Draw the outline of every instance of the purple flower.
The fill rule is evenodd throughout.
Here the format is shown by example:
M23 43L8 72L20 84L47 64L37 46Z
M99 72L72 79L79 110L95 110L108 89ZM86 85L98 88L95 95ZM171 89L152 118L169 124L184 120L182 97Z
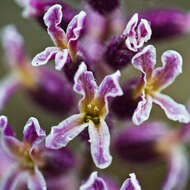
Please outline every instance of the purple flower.
M62 12L62 8L61 6L57 4L49 8L45 15L44 16L44 21L47 27L48 32L50 36L56 47L49 47L47 48L42 52L38 54L33 58L32 63L33 66L37 66L47 64L47 62L51 60L55 60L55 68L58 70L62 70L65 64L71 62L71 61L75 62L77 58L77 42L79 38L83 28L86 14L84 11L82 11L72 19L68 25L66 32L65 34L64 30L60 26L63 14Z
M140 52L135 55L132 60L132 63L135 68L141 71L142 75L142 79L137 88L137 92L134 96L141 98L135 111L132 118L134 123L138 125L145 121L149 118L150 112L152 108L152 103L154 103L163 109L167 117L172 120L181 122L186 123L190 121L190 116L184 105L176 103L173 99L168 96L161 93L162 90L169 86L182 71L182 58L180 54L175 51L171 50L166 51L162 56L162 60L163 66L158 68L154 69L154 65L156 64L156 51L155 46L149 45Z
M123 35L127 37L126 38L125 43L127 48L132 51L137 52L139 48L142 48L145 42L146 42L151 38L151 34L152 34L151 28L148 21L144 19L141 19L139 23L138 14L134 14L127 24L126 28L124 30Z
M22 7L24 8L24 10L22 14L25 18L31 18L36 19L45 29L46 27L44 23L43 18L43 17L47 10L52 6L56 4L57 4L61 5L62 9L63 14L64 12L62 19L61 24L64 30L65 28L66 30L67 26L72 19L76 13L76 11L69 6L69 5L64 2L60 0L42 0L44 1L38 0L16 0L16 3Z
M87 180L80 186L80 190L112 190L112 188L109 183L108 185L106 182L103 178L97 176L97 172L93 172ZM137 179L134 173L130 173L132 174L129 174L130 178L126 179L122 185L120 189L121 190L141 190L141 188ZM119 188L117 189L119 190Z
M141 124L138 128L131 124L122 130L121 130L116 139L115 144L115 149L118 155L122 158L127 161L136 163L140 164L149 163L153 161L157 161L162 160L166 161L168 168L167 176L163 185L162 190L183 189L187 182L189 172L188 171L189 169L188 158L184 148L185 144L189 143L190 139L190 125L188 124L182 127L178 130L170 130L165 124L156 122L148 122L150 123Z
M56 72L52 69L46 67L40 68L35 68L30 65L30 60L27 55L24 49L24 41L22 37L18 32L15 26L9 25L3 29L1 34L3 47L5 51L6 56L6 60L10 67L12 71L5 78L1 80L0 85L1 90L0 99L0 110L2 110L6 103L13 94L17 91L21 89L25 90L35 101L45 109L57 114L66 114L71 110L74 103L74 98L71 85L68 82L60 73Z
M173 37L182 35L190 31L190 17L189 13L186 13L181 10L172 8L157 8L159 9L154 9L139 13L140 18L143 18L147 20L151 23L152 35L152 40L156 40L167 39Z
M2 134L2 144L5 151L14 161L11 168L9 170L8 174L4 176L1 189L4 190L14 189L18 184L25 181L29 189L34 190L43 190L47 189L46 182L44 177L49 178L48 171L51 175L58 176L64 173L64 169L68 170L68 169L73 167L75 160L73 160L73 156L68 150L64 149L57 151L55 151L45 148L44 144L46 135L44 131L40 127L37 119L31 117L26 124L23 131L24 136L22 142L17 140L9 125L6 117L1 115L0 120L0 127Z
M91 152L93 160L96 166L100 168L106 168L111 164L112 158L109 151L110 141L110 136L108 127L105 121L105 119L108 113L108 98L117 96L122 95L122 91L119 85L120 72L118 71L111 75L106 76L102 82L99 87L98 87L91 71L87 71L86 65L83 62L79 67L74 79L75 82L74 87L74 91L82 95L82 99L80 100L79 105L80 114L73 115L56 126L53 127L50 134L46 140L46 146L50 148L57 149L66 146L69 142L86 128L88 127L88 130L90 139L89 141L91 145Z

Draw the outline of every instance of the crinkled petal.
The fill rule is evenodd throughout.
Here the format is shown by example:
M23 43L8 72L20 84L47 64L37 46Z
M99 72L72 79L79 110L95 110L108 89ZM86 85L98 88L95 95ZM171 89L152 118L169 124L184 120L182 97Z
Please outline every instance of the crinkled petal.
M106 185L106 184L103 179L97 176L97 172L93 172L87 180L80 186L80 190L108 190L107 186Z
M145 74L145 80L149 80L151 78L154 67L156 63L156 50L154 46L153 45L149 45L147 46L140 52L135 55L132 60L132 63L135 68L139 70L144 74Z
M41 128L40 127L39 123L37 119L33 117L31 117L27 122L25 126L23 131L24 137L24 142L29 144L33 147L30 149L32 149L43 140L45 139L46 135L45 131Z
M70 51L73 51L71 52L76 53L76 44L84 27L85 17L86 19L86 13L83 11L82 11L72 19L67 28L66 34L68 42L69 42L69 47Z
M137 179L136 180L136 175L134 173L130 173L132 174L129 174L130 178L126 179L122 185L120 189L121 190L141 190L141 188Z
M167 177L164 184L162 188L162 190L167 190L180 189L184 189L185 186L187 182L189 171L189 162L187 156L184 151L183 149L176 149L178 150L174 150L172 154L170 156L168 160L169 169Z
M4 176L2 179L2 181L0 187L1 190L14 190L19 181L20 178L22 174L22 172L16 165L12 168L10 168L9 172L5 175Z
M88 71L87 72L87 68L85 64L86 63L82 63L79 67L74 77L74 88L73 86L74 91L83 96L79 104L81 105L79 106L84 106L84 107L91 102L91 101L94 97L95 93L97 89L97 85L92 72Z
M32 65L34 66L38 66L47 64L48 62L49 61L53 59L54 59L55 56L58 51L58 48L54 47L49 47L47 48L43 51L35 56L32 61Z
M6 54L6 58L8 61L10 65L19 65L24 63L25 61L26 63L27 58L26 54L24 50L24 41L23 37L19 34L15 26L13 25L9 25L3 29L1 33L1 36L2 44Z
M30 190L47 190L46 182L42 174L37 167L35 167L35 171L34 174L28 175L27 184L27 185L29 189Z
M8 123L8 120L6 116L2 115L0 117L0 129L2 133L3 136L14 136L14 134Z
M83 123L84 117L84 115L82 114L77 114L68 118L60 123L56 126L52 127L51 133L47 136L46 141L46 145L48 148L57 149L64 147L74 138L88 126L88 123Z
M0 81L0 91L1 89L0 98L0 112L3 109L6 103L16 91L21 85L18 79L13 75L8 75L7 77Z
M152 98L150 96L144 97L146 96L142 95L141 96L142 101L141 99L138 104L136 109L135 110L132 118L133 122L135 125L139 125L145 121L148 120L152 107Z
M170 85L170 84L174 82L175 78L181 73L182 73L182 59L181 55L177 52L172 50L168 50L163 54L161 59L162 59L163 66L156 69L153 73L153 85L155 89L157 89L161 90L165 88Z
M110 154L110 136L109 129L106 123L102 118L100 121L100 124L97 126L95 126L93 122L90 121L89 124L89 128L88 128L90 140L89 141L91 145L91 152L93 160L96 166L101 169L107 168L111 163L112 161L112 157Z
M138 48L139 48L143 47L144 43L148 41L151 37L152 31L150 25L148 21L144 19L141 19L140 23L139 24L137 29L138 39Z
M187 110L184 105L178 103L173 100L173 99L166 95L159 93L158 93L154 95L153 100L154 103L161 107L161 109L163 109L168 118L172 120L177 121L184 123L188 123L190 120L190 116Z
M108 112L108 98L110 97L114 97L123 95L123 92L121 88L119 83L121 74L120 75L120 71L118 71L113 74L106 76L100 85L97 94L98 103L99 103L101 107L106 106L106 115Z
M62 19L62 9L61 5L56 4L49 8L47 12L45 13L44 18L44 22L48 28L48 32L51 38L55 44L56 46L64 48L66 45L67 44L66 35L64 31L60 26Z
M55 69L61 71L66 63L69 63L70 58L69 54L68 49L63 49L65 50L59 51L58 52L55 57L55 66L56 64Z

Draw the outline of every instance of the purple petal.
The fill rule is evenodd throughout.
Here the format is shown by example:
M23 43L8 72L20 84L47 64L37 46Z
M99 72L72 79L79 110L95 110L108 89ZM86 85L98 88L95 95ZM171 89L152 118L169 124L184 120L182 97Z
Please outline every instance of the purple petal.
M173 100L173 99L166 95L159 93L155 95L154 94L153 101L154 103L161 107L161 109L163 109L168 118L172 120L177 121L184 123L188 123L190 120L190 116L187 110L184 105L178 103Z
M2 132L4 137L5 136L14 136L14 134L8 123L8 121L7 117L2 115L1 117L0 115L0 129Z
M76 53L76 44L84 27L85 17L86 19L86 13L83 11L82 11L72 19L67 28L66 34L68 42L69 42L69 49L73 52L71 53Z
M151 78L154 67L156 63L156 50L154 46L153 45L149 45L146 47L140 52L135 55L132 60L132 63L135 68L139 70L145 75L145 79L147 80Z
M154 84L153 82L154 88L161 90L165 88L171 84L180 73L182 73L182 59L181 55L177 52L172 50L167 50L162 56L162 60L163 66L156 69L153 73L153 78Z
M77 114L68 118L60 123L56 126L52 127L51 133L47 136L46 141L46 145L48 148L57 149L64 147L74 138L88 126L88 124L87 123L83 123L84 118L83 114Z
M174 151L170 156L168 161L169 163L169 169L167 177L164 184L162 188L162 190L182 189L184 189L185 186L187 182L189 170L189 163L184 151L182 150L184 149L176 149L178 150L174 150Z
M55 66L56 64L55 69L61 71L66 63L69 63L70 59L70 58L69 54L68 49L64 49L63 51L58 51L55 57Z
M20 65L28 61L26 54L24 50L24 41L23 37L19 34L15 26L13 25L9 25L3 29L1 34L1 38L4 50L5 50L6 55L6 59L7 59L9 64L12 65Z
M138 105L135 111L134 112L132 119L134 124L137 125L139 125L145 121L148 120L152 107L152 98L149 96L145 97L144 93L141 97L142 99L143 100L139 101Z
M110 97L114 97L123 95L123 92L121 88L119 83L120 77L120 71L118 71L113 74L106 76L102 82L99 87L99 89L97 93L98 103L101 104L102 108L105 104L106 108L106 115L108 112L108 98Z
M139 42L138 40L138 46L136 47L140 48L143 47L144 43L148 41L151 37L152 32L151 29L150 25L148 21L144 19L141 19L140 23L139 24L137 30L138 38Z
M32 149L43 140L46 136L45 132L42 128L41 130L38 120L35 118L31 117L27 122L25 126L23 131L24 137L24 142L28 143L28 144L32 145Z
M101 169L107 168L111 163L112 161L112 157L110 154L110 149L109 151L110 145L110 135L108 127L105 121L102 119L100 122L99 126L95 126L90 120L89 124L89 128L88 128L90 140L89 141L91 145L91 152L93 160L96 166Z
M18 79L13 75L8 75L7 77L0 81L0 87L1 91L0 96L0 112L3 109L6 103L11 97L15 92L21 85Z
M4 175L4 179L3 177L0 188L2 190L11 190L15 189L16 185L17 185L22 174L22 171L16 166L12 168L10 168L10 169L8 173L9 174Z
M80 187L80 190L108 190L106 184L103 179L97 176L97 172L93 172L87 180L87 181L83 183Z
M27 185L30 190L47 190L47 188L45 180L42 174L36 166L35 168L35 173L32 175L28 176L28 178Z
M48 61L52 60L55 56L58 51L58 48L54 47L49 47L47 48L42 52L38 54L33 58L32 63L33 66L38 66L43 65L48 63Z
M84 62L79 66L78 70L75 75L74 80L74 88L73 86L74 91L83 96L79 104L83 106L85 106L89 104L94 97L95 93L97 89L97 85L92 72L88 71L87 72L87 68Z
M51 38L57 47L65 48L66 44L67 44L66 35L62 28L59 26L61 22L62 18L62 9L61 5L56 4L48 9L48 10L44 16L44 22L48 28L48 32Z
M134 173L130 173L132 174L129 174L130 178L126 179L122 185L120 190L141 190L141 188L137 179L136 180L136 175Z

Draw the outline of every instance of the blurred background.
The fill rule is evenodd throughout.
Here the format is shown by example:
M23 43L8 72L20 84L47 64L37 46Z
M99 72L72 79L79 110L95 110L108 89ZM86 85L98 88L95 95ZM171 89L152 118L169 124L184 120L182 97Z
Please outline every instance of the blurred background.
M34 21L23 18L21 14L22 10L13 0L1 0L0 11L0 29L9 24L13 24L17 26L20 33L24 36L25 42L26 52L28 52L29 57L32 58L39 52L52 43L47 33ZM9 121L14 131L21 136L23 127L28 118L32 116L37 117L42 128L46 129L47 133L50 131L50 127L63 120L65 116L57 117L47 112L31 102L31 100L21 92L18 91L8 102L1 114L8 116ZM185 104L190 100L190 33L181 37L156 43L157 53L157 64L160 65L160 56L165 50L172 49L178 51L183 57L183 72L171 86L164 91L164 93L170 95L178 102ZM159 190L166 174L166 167L164 163L160 163L152 165L138 166L125 163L113 155L114 159L112 166L102 172L104 172L111 176L121 184L130 172L135 172L144 190ZM186 12L190 12L190 0L132 0L124 0L122 6L126 16L136 11L143 10L154 7L176 7L186 11ZM163 121L172 127L179 127L182 125L168 120L162 110L154 106L150 119L155 120ZM0 46L0 78L3 78L9 71L8 65L6 63L3 58L4 52ZM80 9L80 0L66 0L64 1ZM128 68L125 73L126 76L133 76L133 68ZM186 189L190 189L190 182L189 185ZM113 126L117 128L121 126Z

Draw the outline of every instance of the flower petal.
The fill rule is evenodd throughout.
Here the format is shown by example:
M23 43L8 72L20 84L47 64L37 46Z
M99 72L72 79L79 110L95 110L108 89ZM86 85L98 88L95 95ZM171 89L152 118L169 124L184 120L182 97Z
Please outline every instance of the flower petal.
M119 83L120 77L121 76L120 71L118 71L113 74L109 75L106 76L100 85L97 94L98 103L101 105L102 108L105 104L106 108L106 114L108 114L108 98L110 97L114 97L123 95L123 92L121 88Z
M153 81L154 81L153 85L155 89L161 90L165 88L170 85L170 84L174 82L175 78L181 73L182 73L182 59L181 55L177 52L172 50L168 50L163 54L161 59L162 59L163 66L156 69L155 70L153 73Z
M120 190L141 190L141 188L137 179L136 180L136 175L134 173L130 173L132 174L129 174L130 178L126 179L122 185Z
M11 97L15 92L21 85L19 81L16 77L17 76L12 75L8 75L7 77L0 81L0 87L1 91L0 96L0 112L4 107L9 98L11 98Z
M45 139L46 135L45 131L42 129L40 127L39 123L37 119L33 117L31 117L27 122L25 126L23 131L24 137L24 142L28 143L28 144L32 145L32 149L44 139Z
M108 190L108 189L106 185L106 184L103 179L97 176L97 172L93 172L87 180L80 186L80 190L97 190L95 189L100 190Z
M156 63L156 50L154 46L153 45L149 45L147 46L140 52L135 55L132 59L132 63L134 67L142 72L145 76L145 78L144 78L146 81L150 79L152 75L153 70Z
M88 126L88 123L83 123L83 114L77 114L68 118L52 128L51 133L47 136L46 141L46 145L48 148L57 149L64 147L74 138Z
M43 51L35 56L32 61L32 65L34 66L38 66L43 65L48 63L48 61L52 60L55 56L58 51L58 48L54 47L49 47L47 48Z
M23 175L21 170L16 166L15 165L12 169L11 167L7 175L6 174L2 180L0 188L2 190L14 190L19 181L20 177Z
M70 58L69 54L68 49L64 49L63 51L58 51L58 52L55 57L55 66L56 64L55 69L61 71L66 63L69 63L70 59Z
M150 112L152 108L152 98L149 96L145 97L144 93L141 97L142 99L143 100L139 101L138 105L135 111L134 112L132 119L134 124L137 125L139 125L145 121L148 120L150 113Z
M7 59L9 64L12 65L20 65L28 61L26 54L24 50L24 41L23 37L19 34L15 26L13 25L9 25L3 29L1 33L1 36L2 44L6 54L6 59Z
M35 173L32 175L30 175L28 176L27 185L30 190L47 190L46 182L42 174L36 166L35 169Z
M88 128L90 140L89 141L91 144L91 152L93 160L96 166L101 169L107 168L111 163L112 161L112 157L110 154L110 149L109 151L110 145L110 135L108 127L105 121L102 119L100 122L99 126L95 126L93 122L90 121L89 124L89 128Z
M61 5L56 4L49 8L47 12L45 13L44 18L44 22L48 28L48 33L55 44L56 46L61 47L65 47L67 43L66 36L66 35L63 29L59 26L62 20L62 9Z
M151 37L152 31L150 25L148 21L144 19L141 19L140 23L139 24L137 29L138 39L138 48L139 48L143 47L144 43L148 41Z
M166 95L160 93L156 93L153 98L153 102L162 108L169 119L176 121L178 121L184 123L188 123L190 120L190 116L187 110L184 105L180 104L179 104L173 100L173 99Z
M162 188L162 190L182 189L184 189L185 186L187 182L189 170L189 163L187 158L187 154L186 156L185 153L183 149L176 149L178 150L174 150L174 151L170 156L168 160L169 164L169 169L167 177L164 184Z
M69 47L70 51L73 51L71 52L76 53L76 44L84 27L85 17L86 19L86 13L83 11L82 10L79 14L74 17L68 25L66 33L67 39L69 43Z
M84 106L85 106L91 102L91 101L94 97L95 93L97 89L97 85L92 72L88 71L87 72L87 68L85 64L86 63L82 63L79 67L75 75L74 80L74 88L73 86L74 91L83 96L79 104L79 105Z

